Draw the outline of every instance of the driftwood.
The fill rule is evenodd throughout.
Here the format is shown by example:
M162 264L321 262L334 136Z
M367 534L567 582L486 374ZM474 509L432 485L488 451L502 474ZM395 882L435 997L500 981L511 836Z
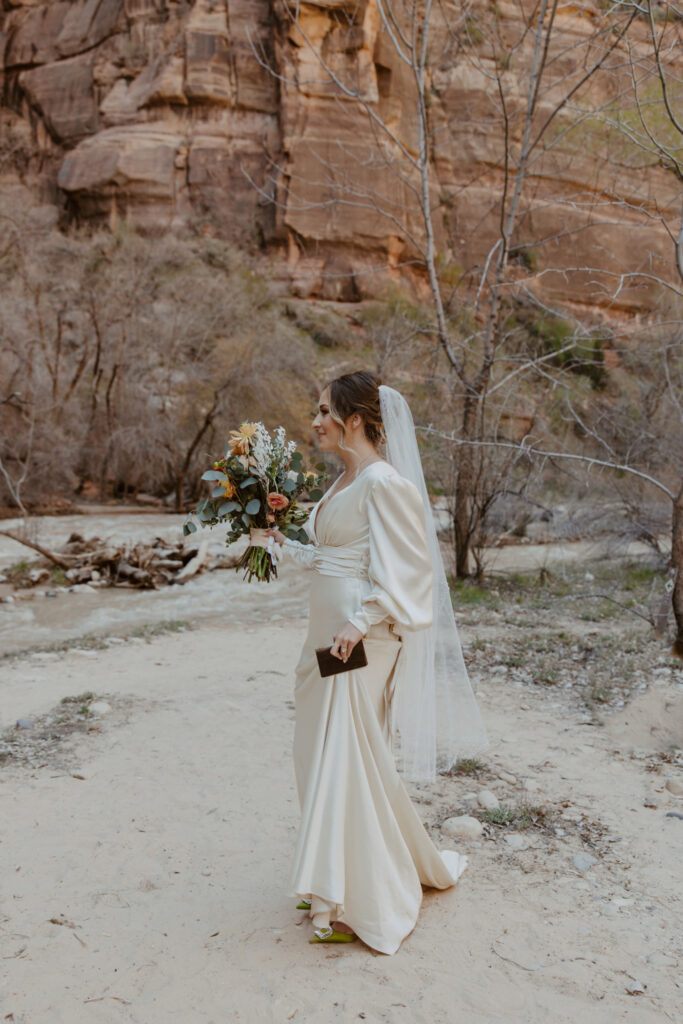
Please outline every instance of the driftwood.
M0 535L5 536L20 544L30 548L38 552L45 558L62 568L68 569L72 563L66 561L61 557L48 550L37 543L21 537L10 531L6 530L0 530Z
M112 586L124 588L157 589L168 584L183 583L200 572L216 568L234 567L239 557L228 554L216 557L209 555L209 540L204 538L198 548L186 547L183 540L171 544L159 537L150 542L115 545L98 537L85 539L79 534L73 533L58 555L32 542L24 541L5 531L0 532L37 551L48 561L64 569L67 582L72 585L83 584L98 587ZM30 586L43 581L48 572L37 564L17 583L24 586Z
M202 540L195 556L180 569L175 578L175 583L184 583L199 572L207 559L209 543L208 539Z

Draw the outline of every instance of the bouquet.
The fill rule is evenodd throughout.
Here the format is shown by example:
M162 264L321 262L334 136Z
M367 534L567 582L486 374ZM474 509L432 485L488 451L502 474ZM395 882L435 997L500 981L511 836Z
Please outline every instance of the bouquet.
M225 544L229 545L254 528L264 529L276 528L292 539L307 540L303 525L309 513L296 502L302 492L308 492L310 500L317 501L323 495L318 486L327 476L324 463L317 464L317 473L303 471L303 458L294 441L287 441L284 428L279 426L272 437L261 422L244 422L237 431L232 430L224 458L213 462L213 468L203 474L202 479L213 483L211 497L200 501L194 513L203 528L225 522L230 524ZM270 551L261 546L249 545L237 563L236 570L244 569L244 578L269 582L277 573L276 561ZM182 528L185 535L195 532L197 528L190 512Z

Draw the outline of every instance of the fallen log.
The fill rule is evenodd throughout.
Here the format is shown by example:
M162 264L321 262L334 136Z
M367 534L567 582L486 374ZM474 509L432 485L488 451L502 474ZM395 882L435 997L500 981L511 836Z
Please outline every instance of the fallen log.
M18 536L12 532L7 530L0 530L0 535L5 536L19 543L36 551L53 563L64 569L68 569L72 567L73 562L69 561L34 542Z
M175 575L174 582L182 584L197 573L202 566L207 556L209 544L209 539L201 540L200 545L195 556Z
M122 587L154 589L176 583L183 584L201 572L234 567L239 557L228 552L210 553L208 538L203 539L198 547L186 547L184 540L172 541L156 537L150 542L128 542L116 544L109 538L92 537L87 539L76 533L71 534L59 554L49 551L33 541L26 541L8 531L0 531L38 552L43 558L64 570L68 583L73 585L86 584L99 587ZM44 578L40 575L48 570L38 565L14 576L14 585L20 587L34 586Z

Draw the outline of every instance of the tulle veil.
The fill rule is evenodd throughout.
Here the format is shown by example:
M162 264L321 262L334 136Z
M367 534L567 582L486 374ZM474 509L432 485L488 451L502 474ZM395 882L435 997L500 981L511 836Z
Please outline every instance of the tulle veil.
M403 476L416 486L424 503L426 532L433 569L433 623L429 629L404 633L402 651L397 664L397 676L392 705L392 727L397 765L408 779L422 783L434 781L437 771L451 768L458 758L475 755L487 749L490 744L465 665L431 506L428 496L410 407L400 392L386 385L379 386L381 412L386 439L386 460Z

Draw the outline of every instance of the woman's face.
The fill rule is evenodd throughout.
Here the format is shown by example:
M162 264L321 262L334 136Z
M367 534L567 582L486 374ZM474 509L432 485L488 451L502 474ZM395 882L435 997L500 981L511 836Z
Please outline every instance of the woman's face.
M320 394L318 412L313 421L312 426L316 432L320 449L324 451L336 450L339 446L342 431L340 426L335 422L330 414L330 393L329 388L325 388Z

